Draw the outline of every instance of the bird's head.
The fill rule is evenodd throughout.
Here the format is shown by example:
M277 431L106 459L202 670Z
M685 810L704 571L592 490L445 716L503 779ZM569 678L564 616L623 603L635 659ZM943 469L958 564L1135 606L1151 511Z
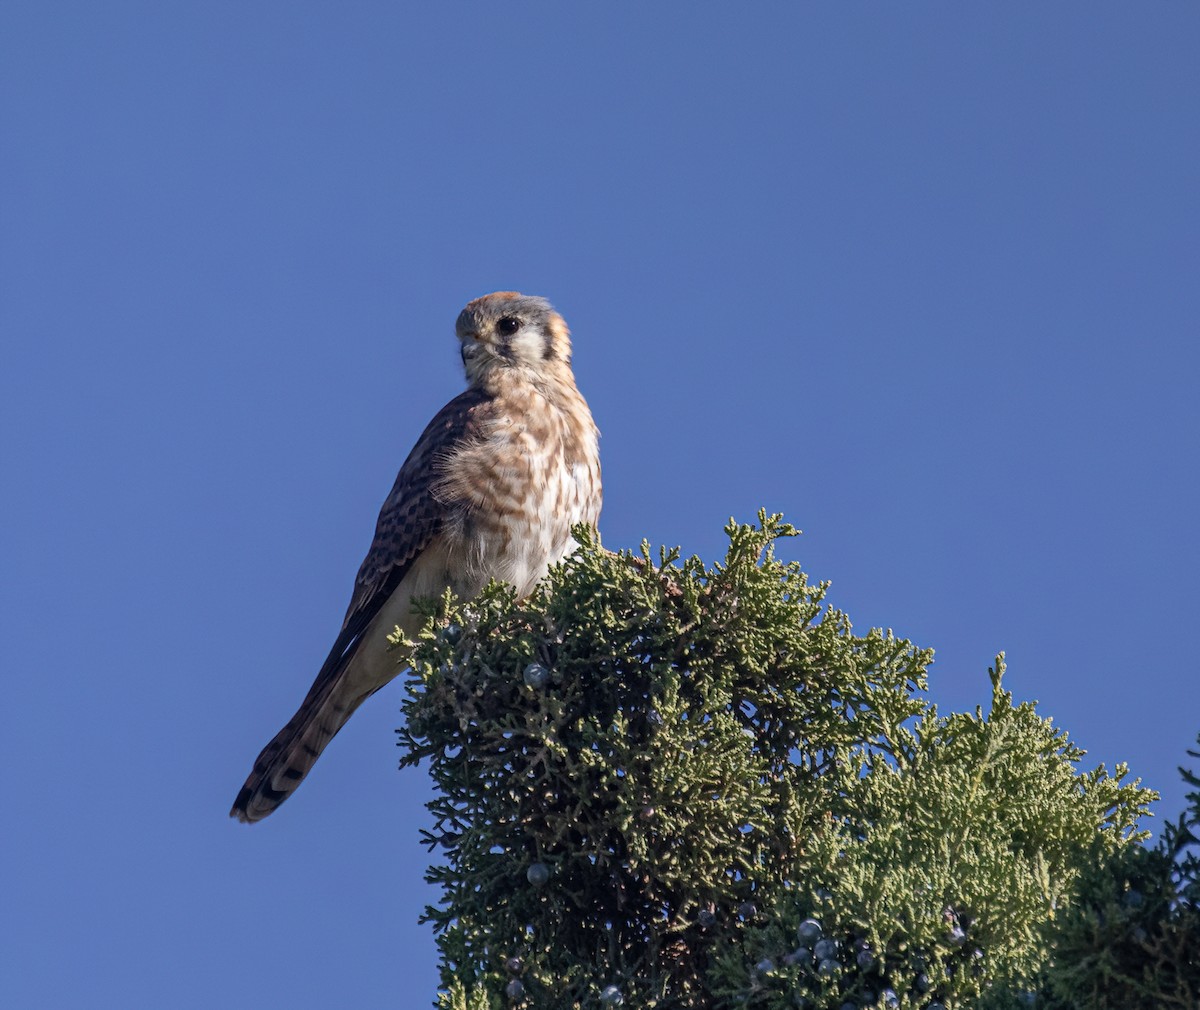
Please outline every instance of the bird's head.
M471 301L461 312L456 322L456 332L461 342L461 351L467 377L472 386L480 386L499 370L519 368L535 375L570 369L571 348L569 331L564 320L544 298L511 292L496 292Z

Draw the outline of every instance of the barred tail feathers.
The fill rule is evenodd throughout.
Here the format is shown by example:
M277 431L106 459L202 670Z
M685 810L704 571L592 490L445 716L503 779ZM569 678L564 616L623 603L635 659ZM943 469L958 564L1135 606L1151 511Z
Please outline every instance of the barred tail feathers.
M292 794L312 768L325 748L371 691L354 696L348 692L344 677L335 675L315 684L294 716L264 748L254 763L253 769L234 802L229 815L244 823L258 822L270 814Z

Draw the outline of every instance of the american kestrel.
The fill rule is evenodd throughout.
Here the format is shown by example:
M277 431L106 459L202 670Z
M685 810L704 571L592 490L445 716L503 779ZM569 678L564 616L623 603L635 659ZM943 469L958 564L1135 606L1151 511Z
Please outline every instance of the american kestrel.
M597 428L573 377L569 328L544 298L499 291L468 303L455 324L469 387L435 415L404 462L379 515L374 540L360 568L342 629L299 710L260 754L230 813L243 822L260 821L288 798L311 769L321 752L360 704L399 673L404 662L387 648L387 637L397 626L411 638L423 622L412 613L413 598L440 596L447 587L463 598L473 597L493 579L513 584L519 596L526 596L548 569L575 549L570 527L577 523L596 524L602 503Z

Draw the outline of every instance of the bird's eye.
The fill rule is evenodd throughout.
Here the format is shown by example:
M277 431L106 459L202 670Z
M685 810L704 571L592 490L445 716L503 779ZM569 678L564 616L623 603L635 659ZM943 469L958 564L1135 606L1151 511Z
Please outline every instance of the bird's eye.
M497 324L497 328L500 335L507 337L516 333L521 328L521 322L516 317L506 316L500 318Z

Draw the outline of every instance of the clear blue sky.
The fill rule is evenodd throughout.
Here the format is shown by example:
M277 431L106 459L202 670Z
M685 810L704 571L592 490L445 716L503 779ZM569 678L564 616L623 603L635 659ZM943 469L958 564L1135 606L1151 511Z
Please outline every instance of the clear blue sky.
M724 521L767 505L807 531L787 548L862 628L881 624L938 651L930 691L945 711L984 703L993 653L1008 650L1011 686L1088 748L1088 763L1127 761L1177 815L1183 798L1175 769L1200 730L1196 665L1200 266L1200 9L1194 4L864 4L12 3L0 10L0 420L5 714L0 1002L12 1007L425 1007L435 991L433 938L415 920L424 902L424 773L396 771L397 684L357 714L296 797L268 822L246 829L225 816L253 756L299 702L336 631L381 500L425 420L462 387L452 323L466 299L502 287L549 296L575 331L577 376L603 432L605 542L617 548L648 538L712 558L722 550Z

